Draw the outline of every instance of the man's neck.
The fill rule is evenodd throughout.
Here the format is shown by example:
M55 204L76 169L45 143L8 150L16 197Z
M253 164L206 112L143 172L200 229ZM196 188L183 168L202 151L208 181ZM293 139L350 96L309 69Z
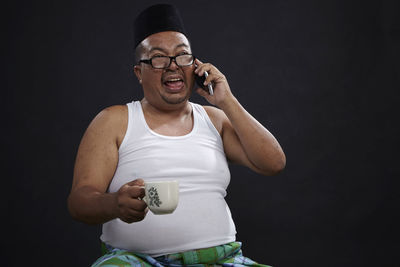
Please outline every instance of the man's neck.
M162 135L173 136L180 136L185 135L191 132L194 124L192 108L189 102L185 100L185 103L179 104L179 107L172 109L161 109L152 105L145 99L141 101L143 113L147 124L151 129L157 133Z
M141 101L142 108L144 113L151 116L169 117L171 118L184 117L191 114L192 110L191 106L188 100L178 104L173 104L159 105L150 103L145 97Z

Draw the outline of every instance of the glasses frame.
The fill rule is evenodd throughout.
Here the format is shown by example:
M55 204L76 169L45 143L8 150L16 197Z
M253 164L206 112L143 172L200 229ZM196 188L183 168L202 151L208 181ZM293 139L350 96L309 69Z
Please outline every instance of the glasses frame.
M139 60L139 64L142 63L148 64L152 66L152 68L157 69L165 69L169 68L173 60L177 66L180 67L184 67L192 65L195 61L196 57L192 54L179 54L181 55L173 56L157 56L151 57L153 58ZM159 57L169 58L169 64L165 67L161 68L157 68L153 66L152 61L154 58L158 58ZM193 61L191 64L187 65L179 65L176 60L176 57L182 56L186 56L189 55L193 57Z

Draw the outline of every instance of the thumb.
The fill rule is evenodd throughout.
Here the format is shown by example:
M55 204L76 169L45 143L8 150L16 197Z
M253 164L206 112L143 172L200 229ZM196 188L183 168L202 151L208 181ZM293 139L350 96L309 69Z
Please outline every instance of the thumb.
M139 178L137 179L136 179L132 181L127 183L127 185L132 186L144 186L145 184L144 185L144 180Z

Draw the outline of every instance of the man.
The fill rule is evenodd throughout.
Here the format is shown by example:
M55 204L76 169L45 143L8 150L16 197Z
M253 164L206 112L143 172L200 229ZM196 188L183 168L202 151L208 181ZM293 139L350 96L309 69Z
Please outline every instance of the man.
M105 255L95 262L93 266L180 265L221 264L258 265L241 254L240 243L235 240L236 232L229 209L224 199L230 178L227 160L244 165L262 175L274 175L285 167L285 156L279 144L269 131L265 128L244 109L233 95L225 76L214 66L194 58L178 12L172 5L155 5L142 12L135 21L135 41L138 63L133 69L143 89L144 99L124 105L109 107L99 113L91 123L82 139L77 155L72 188L68 201L69 210L73 218L91 224L103 224L102 241ZM171 215L155 215L148 211L146 203L142 199L144 195L143 185L146 181L178 179L180 186L180 200L177 208ZM196 75L202 76L208 72L204 85L212 84L214 91L212 95L200 87L196 91L214 106L202 106L189 102Z

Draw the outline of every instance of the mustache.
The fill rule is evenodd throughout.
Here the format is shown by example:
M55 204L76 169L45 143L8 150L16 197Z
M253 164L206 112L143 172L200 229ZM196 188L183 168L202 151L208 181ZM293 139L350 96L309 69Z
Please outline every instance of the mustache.
M167 73L167 72L162 75L162 82L165 82L170 79L181 79L183 82L185 79L185 78L183 74L178 72L171 72Z

